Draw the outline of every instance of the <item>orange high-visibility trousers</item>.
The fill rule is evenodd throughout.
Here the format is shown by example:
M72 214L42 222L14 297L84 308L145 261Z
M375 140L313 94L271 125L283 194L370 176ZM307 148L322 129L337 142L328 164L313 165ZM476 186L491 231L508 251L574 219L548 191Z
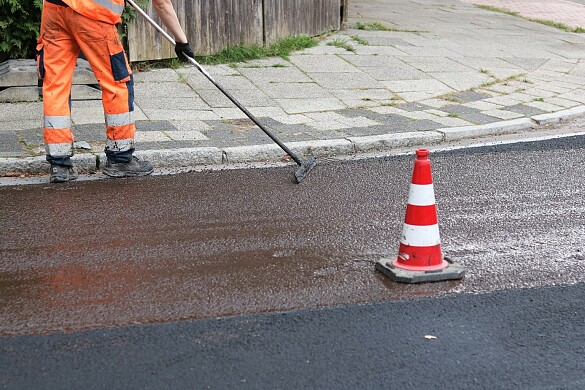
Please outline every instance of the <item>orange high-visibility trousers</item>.
M129 162L134 150L134 140L135 128L133 116L134 110L133 97L133 77L115 25L91 19L76 12L71 7L55 4L45 1L42 14L40 34L37 47L39 75L43 80L44 121L43 132L48 162L71 166L70 158L73 154L73 144L74 138L71 128L71 103L70 96L73 75L80 50L84 53L101 87L107 139L105 149L107 157L114 162Z

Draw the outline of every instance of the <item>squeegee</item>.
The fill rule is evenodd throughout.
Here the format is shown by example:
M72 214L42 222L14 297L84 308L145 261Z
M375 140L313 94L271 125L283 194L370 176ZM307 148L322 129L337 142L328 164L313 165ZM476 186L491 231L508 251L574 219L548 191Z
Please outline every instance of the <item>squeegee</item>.
M303 161L283 143L269 130L263 125L237 100L216 81L212 77L195 59L188 56L185 56L189 62L193 65L212 83L233 103L268 136L288 155L291 157L298 166L298 168L294 174L296 183L300 183L309 172L313 169L316 164L316 158L312 156ZM155 28L160 33L175 47L176 41L167 33L144 11L132 0L125 0L129 4Z

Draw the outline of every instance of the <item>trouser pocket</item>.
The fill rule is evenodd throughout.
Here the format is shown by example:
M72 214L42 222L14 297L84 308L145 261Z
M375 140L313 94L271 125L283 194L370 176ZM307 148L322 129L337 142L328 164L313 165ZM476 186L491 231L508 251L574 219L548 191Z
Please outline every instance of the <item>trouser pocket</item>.
M120 83L129 81L131 72L126 59L125 53L121 44L116 44L116 42L108 42L108 46L111 66L113 77L116 82Z
M44 43L42 42L42 38L38 38L37 42L36 51L36 55L37 71L39 79L43 79L45 75L44 58Z

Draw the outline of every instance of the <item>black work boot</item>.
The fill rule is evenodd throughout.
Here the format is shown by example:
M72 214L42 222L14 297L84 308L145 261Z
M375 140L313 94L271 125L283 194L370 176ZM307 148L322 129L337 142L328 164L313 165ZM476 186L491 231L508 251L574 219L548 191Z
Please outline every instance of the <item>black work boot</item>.
M126 177L145 176L151 174L153 171L153 167L151 163L147 161L140 161L137 157L133 156L130 162L124 163L111 162L110 160L107 161L103 170L106 175L113 177Z
M76 180L78 177L77 173L74 167L54 164L51 164L50 173L50 183L61 183Z

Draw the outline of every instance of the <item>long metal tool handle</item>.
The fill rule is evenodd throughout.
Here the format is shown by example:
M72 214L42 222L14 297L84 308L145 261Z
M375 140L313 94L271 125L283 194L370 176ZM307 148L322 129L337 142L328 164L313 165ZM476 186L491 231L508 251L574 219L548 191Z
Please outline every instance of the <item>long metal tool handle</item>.
M188 61L192 64L211 82L250 119L275 142L279 146L300 166L303 164L302 160L266 128L238 101L227 91L222 86L216 82L210 74L193 58L186 56ZM125 0L129 4L174 46L176 45L175 40L165 31L144 11L132 0Z

